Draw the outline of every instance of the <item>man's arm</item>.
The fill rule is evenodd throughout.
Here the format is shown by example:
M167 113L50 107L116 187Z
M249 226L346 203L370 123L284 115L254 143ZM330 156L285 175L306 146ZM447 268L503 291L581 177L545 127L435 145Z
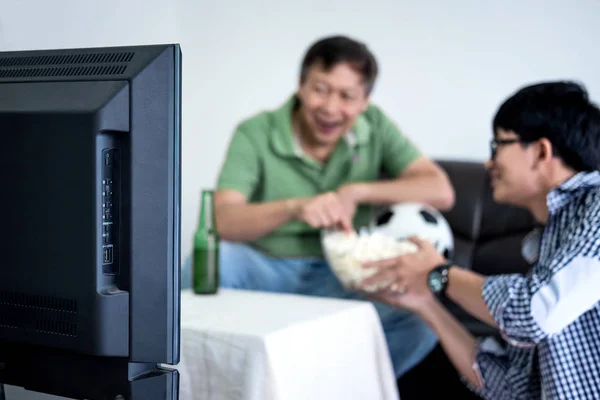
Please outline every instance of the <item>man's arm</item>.
M222 239L234 241L251 241L267 234L289 221L295 217L296 205L287 200L257 204L248 204L248 199L259 184L263 173L260 160L260 152L252 137L243 128L238 127L230 142L224 161L219 174L214 200L215 216L216 227Z
M448 357L454 366L461 375L474 389L479 390L483 389L483 381L474 367L476 360L477 351L478 344L476 340L437 299L433 298L420 308L419 314L423 319L434 331L438 337L443 348Z
M505 350L495 339L490 337L479 341L461 325L459 321L437 300L428 302L419 313L421 317L435 332L445 353L469 388L485 399L498 399L511 398L517 393L522 397L533 398L527 387L516 387L507 374L511 364L511 357L510 352Z
M254 204L248 204L245 196L241 193L234 190L220 190L215 193L215 218L217 231L222 239L232 241L251 241L266 235L296 217L302 199L292 199Z
M416 160L411 163L394 179L385 181L351 184L350 188L341 190L352 190L357 203L368 204L391 204L403 202L422 202L443 211L451 209L454 205L455 195L453 188L446 174L437 164L423 156L419 156Z
M502 347L493 337L478 340L460 324L460 323L437 299L425 302L418 312L421 317L435 332L445 353L469 388L485 399L497 399L512 398L517 392L520 397L534 398L527 387L516 387L507 374L511 365L511 351Z
M388 205L403 202L418 202L428 204L437 209L445 211L453 207L455 198L454 190L446 174L440 166L422 154L410 139L401 132L397 125L378 108L374 107L369 110L373 123L373 127L381 136L381 170L392 180L375 182L359 183L358 188L354 188L357 194L358 203Z
M297 220L316 228L328 228L335 227L348 231L352 230L352 215L344 208L338 195L332 192L306 198L293 198L277 201L267 202L256 204L249 204L243 194L234 190L219 190L215 195L215 218L218 232L223 239L233 241L252 241L270 233L291 220Z
M448 281L448 285L446 293L449 298L470 314L481 321L493 327L497 328L498 326L496 322L493 318L483 298L483 287L486 279L484 276L468 270L454 266L449 270Z

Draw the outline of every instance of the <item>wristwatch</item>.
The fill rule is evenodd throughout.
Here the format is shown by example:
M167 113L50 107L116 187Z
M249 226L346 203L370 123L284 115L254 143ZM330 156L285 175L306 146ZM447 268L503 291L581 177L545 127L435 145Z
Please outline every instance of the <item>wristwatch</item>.
M448 284L448 277L450 268L453 264L449 262L441 265L437 267L430 272L428 276L428 285L431 291L435 294L439 296L444 295Z

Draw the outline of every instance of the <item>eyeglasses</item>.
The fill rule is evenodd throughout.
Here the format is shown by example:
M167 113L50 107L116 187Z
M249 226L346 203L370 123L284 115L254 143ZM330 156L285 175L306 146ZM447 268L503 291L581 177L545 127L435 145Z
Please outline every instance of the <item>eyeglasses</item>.
M497 152L498 147L502 145L507 145L517 143L524 143L521 139L515 138L511 138L513 139L492 139L490 142L490 152L492 161L495 157Z

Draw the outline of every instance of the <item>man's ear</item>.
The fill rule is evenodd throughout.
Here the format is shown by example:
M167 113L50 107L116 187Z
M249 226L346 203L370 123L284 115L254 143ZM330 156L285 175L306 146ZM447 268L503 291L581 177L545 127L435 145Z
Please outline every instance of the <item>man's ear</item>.
M551 142L546 138L541 138L536 142L531 144L535 146L535 165L538 166L545 164L551 161L553 157L553 146Z
M540 148L539 158L545 161L548 161L553 158L553 146L551 142L546 138L543 138L539 140L539 144Z

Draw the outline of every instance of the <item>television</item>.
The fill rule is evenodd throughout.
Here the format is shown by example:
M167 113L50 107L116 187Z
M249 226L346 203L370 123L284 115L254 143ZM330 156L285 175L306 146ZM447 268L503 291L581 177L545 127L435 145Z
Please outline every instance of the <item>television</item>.
M178 371L164 366L179 363L180 291L181 93L181 52L179 44L154 45L0 52L0 181L4 186L0 199L3 232L0 250L0 383L70 398L103 399L177 399Z

